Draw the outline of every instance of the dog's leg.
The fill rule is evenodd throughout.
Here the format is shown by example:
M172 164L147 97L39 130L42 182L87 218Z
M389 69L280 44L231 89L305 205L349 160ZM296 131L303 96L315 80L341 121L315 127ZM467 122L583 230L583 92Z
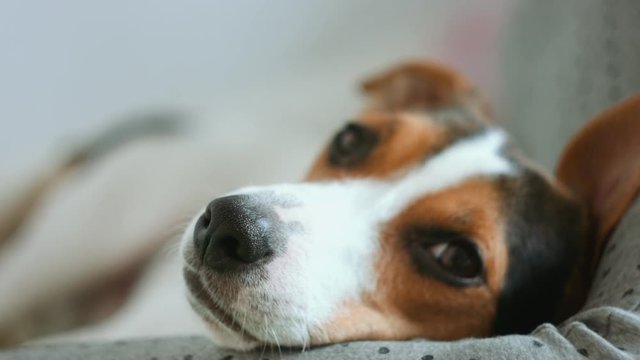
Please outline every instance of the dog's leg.
M52 187L57 181L67 173L70 168L69 164L64 164L50 169L41 169L35 170L21 176L13 181L14 185L10 184L2 189L0 196L0 252L27 219L40 200Z
M71 153L61 159L51 159L52 166L44 166L27 174L22 174L18 180L21 184L0 189L0 253L5 244L10 241L20 228L28 219L41 200L62 179L68 174L81 167L91 164L126 143L143 137L175 135L179 133L184 122L180 115L171 113L154 113L135 118L132 118L91 137L82 145L72 150Z
M69 174L46 194L34 210L30 219L0 256L0 342L6 345L96 320L115 310L125 297L140 267L162 246L182 231L182 225L214 195L217 171L211 166L212 159L200 156L201 149L193 149L165 139L138 143L123 148L90 167Z

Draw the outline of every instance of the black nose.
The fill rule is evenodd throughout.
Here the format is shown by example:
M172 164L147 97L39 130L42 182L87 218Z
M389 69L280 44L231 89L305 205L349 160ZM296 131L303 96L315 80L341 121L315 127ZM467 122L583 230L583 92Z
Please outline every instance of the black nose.
M216 199L208 205L203 215L198 219L194 231L194 243L197 254L201 257L203 264L216 271L228 271L244 269L268 262L273 257L277 243L281 240L282 230L281 222L273 209L262 201L249 195L233 195Z

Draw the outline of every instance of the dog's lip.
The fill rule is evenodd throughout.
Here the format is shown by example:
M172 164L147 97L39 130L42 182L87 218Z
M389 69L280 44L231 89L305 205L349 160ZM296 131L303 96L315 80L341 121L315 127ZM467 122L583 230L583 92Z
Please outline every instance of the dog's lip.
M203 286L198 274L192 270L185 268L183 272L185 280L191 294L190 301L197 301L202 306L209 310L211 316L221 325L227 328L233 332L241 336L245 341L252 342L259 342L259 340L239 324L232 315L228 313L208 295Z

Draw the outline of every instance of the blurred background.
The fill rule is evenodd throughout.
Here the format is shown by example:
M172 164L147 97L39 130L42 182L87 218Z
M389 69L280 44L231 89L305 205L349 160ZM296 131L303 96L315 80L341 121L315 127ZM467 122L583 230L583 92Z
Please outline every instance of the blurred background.
M178 112L199 123L195 135L203 141L229 142L229 151L236 149L249 150L258 141L277 143L311 135L315 145L325 140L326 134L358 110L360 103L357 85L363 77L404 59L422 57L438 59L462 70L492 95L497 93L499 33L511 4L504 0L482 2L450 1L273 1L245 0L232 2L214 1L136 1L120 0L90 3L74 0L52 2L27 0L0 2L0 76L1 162L4 169L16 170L38 161L48 161L52 151L66 150L79 137L105 128L134 114L163 111Z
M423 0L389 1L274 1L244 0L231 2L187 0L183 1L136 1L114 0L109 2L5 0L0 3L0 133L2 177L39 162L73 144L73 140L135 114L163 111L178 112L198 121L197 137L206 141L226 141L242 150L253 145L257 137L273 142L307 134L318 140L358 109L359 101L356 85L366 75L403 59L421 57L440 60L468 75L495 103L500 118L546 167L551 167L565 136L575 130L575 118L588 117L638 88L638 71L624 71L638 64L639 31L629 31L640 13L633 1L568 0L563 2L514 0L460 1ZM605 84L604 97L599 93L598 84Z
M185 119L188 137L217 155L210 165L216 168L218 183L211 186L218 193L246 184L299 180L316 152L339 125L359 111L362 102L357 87L362 79L402 60L420 58L434 59L454 67L473 81L494 102L498 119L532 157L551 170L566 140L589 118L640 89L640 1L566 0L561 1L493 0L476 1L446 0L366 1L311 0L167 1L120 0L90 2L79 0L38 1L32 0L1 0L0 11L0 201L4 201L41 170L61 161L78 146L115 125L137 118L164 116Z

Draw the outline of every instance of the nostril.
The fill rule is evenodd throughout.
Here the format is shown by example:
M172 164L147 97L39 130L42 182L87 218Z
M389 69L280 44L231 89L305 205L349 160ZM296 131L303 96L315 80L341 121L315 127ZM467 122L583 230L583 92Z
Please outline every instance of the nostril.
M228 258L235 259L239 258L238 251L238 241L235 237L231 236L224 236L216 240L216 242L220 242L217 245L220 249L223 254Z
M272 255L273 251L268 247L258 246L250 241L240 240L245 238L227 234L214 237L212 246L216 249L217 254L213 255L216 260L231 260L241 264L250 264Z

